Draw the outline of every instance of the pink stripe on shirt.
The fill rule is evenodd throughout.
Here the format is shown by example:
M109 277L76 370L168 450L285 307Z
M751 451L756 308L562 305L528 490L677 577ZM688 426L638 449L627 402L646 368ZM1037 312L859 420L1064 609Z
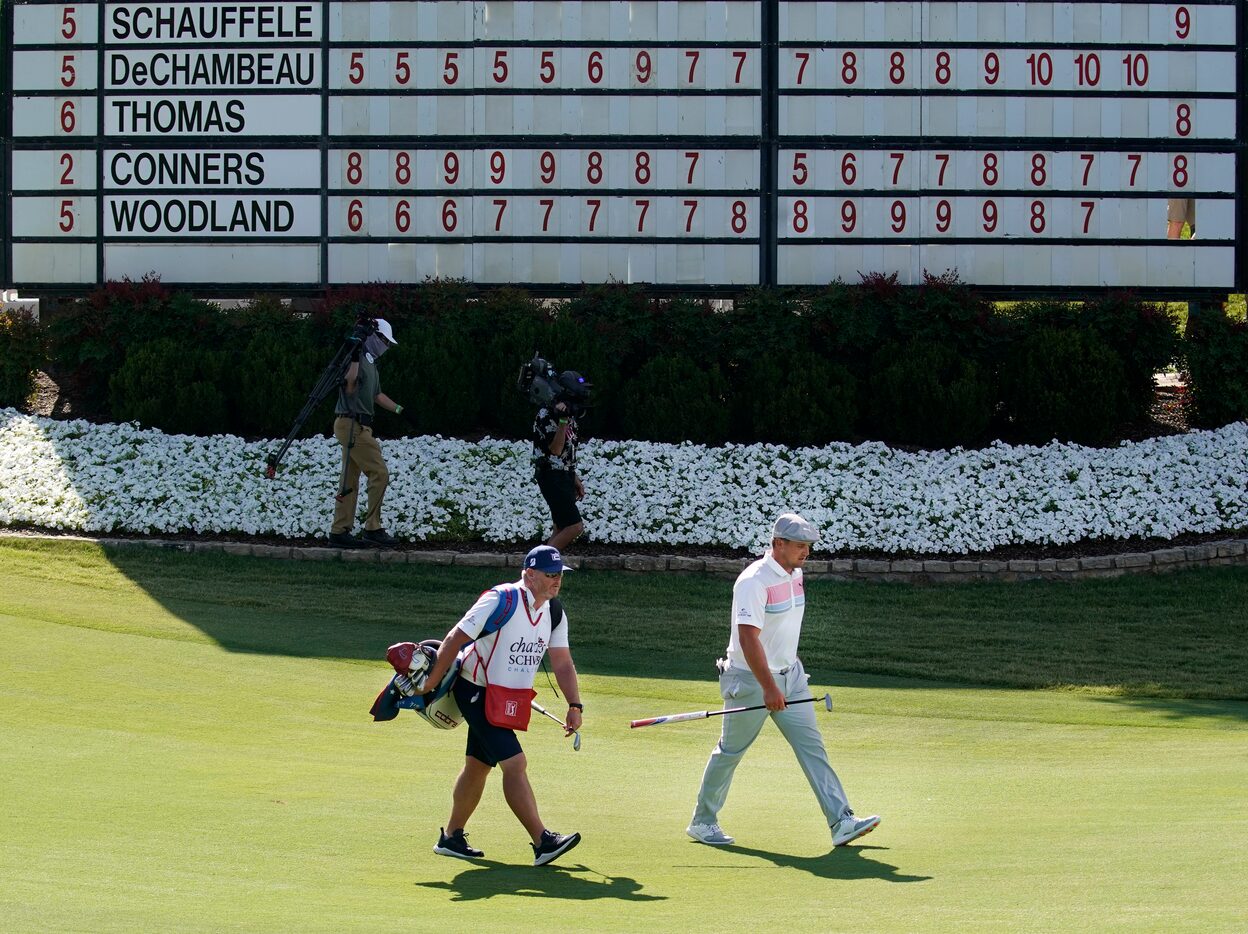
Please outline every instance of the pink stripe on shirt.
M796 606L804 606L804 583L802 579L782 582L767 587L765 608L767 613L778 613L787 611Z

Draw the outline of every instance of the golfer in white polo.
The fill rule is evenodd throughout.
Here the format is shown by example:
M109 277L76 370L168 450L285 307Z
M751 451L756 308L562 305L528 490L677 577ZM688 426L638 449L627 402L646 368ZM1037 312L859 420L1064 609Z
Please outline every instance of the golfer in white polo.
M802 568L818 535L817 528L794 512L777 517L769 550L740 574L734 586L730 640L725 659L720 661L720 690L726 707L765 705L765 709L723 716L722 735L707 763L688 835L699 842L716 846L734 843L716 821L726 799L736 767L770 716L790 744L831 828L833 846L843 845L873 830L881 822L879 816L855 817L840 781L830 765L816 721L813 703L788 706L788 702L811 698L806 674L797 653L805 602Z

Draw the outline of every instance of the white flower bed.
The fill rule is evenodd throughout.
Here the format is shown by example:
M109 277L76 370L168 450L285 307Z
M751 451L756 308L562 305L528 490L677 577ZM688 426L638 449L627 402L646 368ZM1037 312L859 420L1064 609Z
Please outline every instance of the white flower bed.
M1012 544L1068 543L1091 538L1172 537L1184 532L1213 532L1248 528L1248 423L1236 423L1220 429L1095 449L1067 444L907 453L876 443L795 449L759 444L709 448L697 445L588 441L581 450L587 495L583 507L590 536L597 542L756 547L779 511L798 510L824 530L819 549L960 554ZM247 443L233 436L171 436L131 424L105 425L31 417L0 408L0 525L27 524L83 532L140 533L195 532L325 536L340 471L337 443L321 438L294 443L275 482L263 478L265 458L276 442ZM382 441L392 477L383 515L388 530L404 540L477 539L493 542L532 540L547 535L548 514L530 474L527 443L485 439L478 443L425 437Z

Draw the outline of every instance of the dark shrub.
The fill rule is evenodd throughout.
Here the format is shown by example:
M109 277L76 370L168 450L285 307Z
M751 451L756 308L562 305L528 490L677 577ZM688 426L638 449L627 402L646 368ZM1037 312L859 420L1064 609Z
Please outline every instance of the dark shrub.
M650 357L656 342L656 327L661 334L662 301L639 287L611 283L600 285L589 285L559 308L559 317L576 322L586 329L589 338L608 359L619 361L621 368L632 368L639 365L639 360Z
M802 315L806 325L804 332L812 350L839 361L865 374L869 360L875 349L887 341L886 334L888 327L878 304L861 302L861 288L836 283L807 296L803 304ZM864 360L863 351L869 349Z
M35 374L45 366L47 358L47 345L44 333L31 313L23 309L0 309L0 407L19 407L25 405L34 394Z
M737 398L750 417L742 437L796 446L812 446L852 438L858 414L857 381L847 368L808 350L797 350L784 355L770 354L760 358L749 367L745 392Z
M1166 305L1143 302L1130 293L1116 293L1084 302L1041 301L1021 303L1007 314L1017 339L1029 332L1039 329L1077 330L1091 334L1118 357L1122 370L1130 411L1126 419L1143 421L1148 415L1155 397L1155 373L1171 366L1181 350L1181 340L1175 319Z
M139 281L110 282L84 299L72 303L49 317L47 327L52 355L59 375L76 398L92 409L109 397L109 384L131 348L160 337L169 337L186 346L218 346L225 336L225 318L216 306L183 293L172 292L154 278L146 277Z
M1171 367L1181 353L1182 341L1177 322L1167 305L1142 301L1131 293L1116 293L1084 303L1080 322L1098 336L1117 354L1123 365L1133 418L1140 419L1147 417L1155 398L1155 377L1157 372Z
M1190 425L1205 428L1218 427L1233 421L1248 419L1248 322L1231 318L1220 308L1191 305L1189 311L1185 342L1186 348L1187 413Z
M895 443L931 448L971 445L983 440L993 414L993 396L989 379L973 360L965 359L948 346L914 340L903 345L886 347L874 356L868 390L870 418L868 436Z
M171 433L212 434L229 431L230 422L226 396L222 389L227 378L228 353L185 344L170 338L159 338L132 348L122 365L110 380L110 401L115 420L133 421Z
M480 383L482 378L475 361L475 346L466 330L435 319L408 322L401 333L396 332L397 346L388 350L378 365L382 392L404 407L405 423L387 412L378 408L379 430L382 434L464 434L479 424L481 401Z
M900 286L895 275L866 274L859 285L851 286L835 283L802 299L803 339L811 349L849 368L864 384L870 381L877 352L883 347L936 344L951 349L961 358L972 361L986 380L994 371L1007 332L992 305L957 279L956 272L934 277L925 273L923 285L913 289Z
M235 419L228 431L247 437L283 438L292 427L342 341L324 342L307 318L293 314L275 302L266 306L258 303L239 311L234 322L238 332L233 339L240 352L230 354L228 374L224 388ZM298 437L307 437L328 432L337 391L332 391L305 420Z
M903 307L903 313L898 323L908 337L949 347L963 357L975 360L984 371L990 370L1006 336L1004 327L993 305L958 279L956 271L937 276L924 273L924 283L910 294L914 301Z
M716 364L705 370L678 354L662 354L641 367L625 384L622 392L623 428L627 436L634 439L670 442L691 441L707 444L722 443L729 438L730 412L727 402L727 382Z
M1054 439L1092 444L1106 442L1133 415L1125 368L1119 356L1093 332L1054 326L1040 326L1025 332L1009 351L1000 374L1002 401L1013 439L1042 444Z
M460 280L428 280L416 285L382 282L336 287L328 290L318 304L315 315L330 319L334 331L348 332L357 316L362 313L375 318L384 318L393 326L397 340L402 341L401 333L411 321L441 318L466 308L472 293L471 286Z
M738 298L731 311L720 314L720 327L722 346L722 356L734 367L759 355L788 352L796 348L802 340L806 324L798 314L804 307L795 291L783 289L751 289ZM720 346L703 346L692 349L701 356L713 359L719 355ZM703 322L699 322L703 331L709 330Z

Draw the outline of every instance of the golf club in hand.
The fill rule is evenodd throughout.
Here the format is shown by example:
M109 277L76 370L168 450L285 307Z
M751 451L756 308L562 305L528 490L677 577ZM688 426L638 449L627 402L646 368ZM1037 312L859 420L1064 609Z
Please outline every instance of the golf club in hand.
M572 734L573 738L573 747L574 751L579 751L581 747L581 739L579 731L572 730L566 723L559 718L548 711L541 705L534 701L531 704L532 709L559 724L568 733Z
M750 711L766 709L766 705L751 706L717 710L710 710L666 715L657 717L634 720L629 723L631 728L701 719ZM787 705L792 705L822 701L828 711L832 711L832 700L829 693L825 693L821 698L813 697L795 700L786 700Z

